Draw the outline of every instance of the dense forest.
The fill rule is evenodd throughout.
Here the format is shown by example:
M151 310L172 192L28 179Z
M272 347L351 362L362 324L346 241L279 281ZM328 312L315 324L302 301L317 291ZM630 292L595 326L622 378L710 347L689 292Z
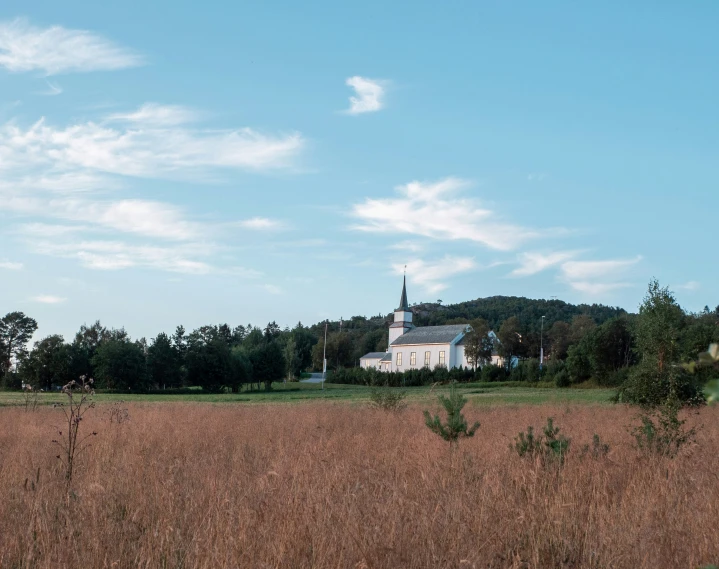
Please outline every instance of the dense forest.
M11 312L0 320L0 370L4 389L20 388L24 384L50 389L84 375L94 379L98 388L123 391L143 391L194 386L208 391L239 390L244 386L269 389L273 381L298 378L304 371L321 370L326 326L328 367L335 381L372 383L380 380L357 369L360 357L369 351L386 351L391 314L372 317L355 316L350 319L282 329L273 321L264 326L217 324L203 326L189 333L181 325L171 334L162 332L148 342L145 338L133 340L124 329L108 329L99 322L82 326L70 342L55 334L30 343L38 323L21 312ZM468 323L476 330L470 339L477 348L476 370L454 372L458 379L509 379L521 381L550 380L562 386L591 380L600 385L624 385L630 378L629 370L646 360L647 346L647 320L652 315L646 303L659 302L664 310L656 326L662 348L660 370L665 370L664 362L691 361L712 342L719 341L719 308L694 314L681 310L671 293L653 281L638 314L603 305L574 305L561 301L498 296L449 305L438 302L411 305L416 326ZM520 361L519 365L500 370L485 364L493 348L508 361ZM442 377L442 370L425 370L420 380L416 370L411 384L433 381L435 371ZM487 348L488 331L494 330L501 343ZM546 366L539 367L540 344L544 346Z

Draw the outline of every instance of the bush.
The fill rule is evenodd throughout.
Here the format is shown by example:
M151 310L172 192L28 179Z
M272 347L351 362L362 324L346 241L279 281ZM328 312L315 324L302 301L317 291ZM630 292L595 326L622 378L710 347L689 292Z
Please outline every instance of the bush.
M624 402L649 407L655 407L664 404L670 400L689 405L702 405L705 401L700 379L692 375L679 366L666 366L662 372L658 371L651 361L645 361L632 368L628 371L628 375L626 380L619 389L614 399L619 402Z
M566 368L562 368L558 373L554 375L555 385L560 388L569 387L571 384L571 379L569 373Z
M543 434L539 436L535 436L533 427L529 426L527 432L521 432L516 436L514 446L510 444L510 448L516 451L520 457L525 457L533 459L540 459L543 464L556 463L563 464L564 460L569 448L570 440L563 435L559 435L560 428L553 425L553 418L547 418L547 424L543 430Z
M492 364L487 364L481 368L481 380L485 382L489 382L504 381L507 375L506 370L502 367Z
M406 396L406 391L401 390L385 386L386 387L375 387L370 390L370 400L372 405L377 408L387 411L400 411L406 407L404 400Z
M602 442L599 435L595 433L593 436L593 440L592 445L585 444L582 448L581 457L583 458L587 456L596 460L606 457L609 451L609 445Z
M631 432L635 439L639 449L648 453L672 458L677 455L681 447L695 439L696 432L694 428L687 430L683 427L686 421L678 418L679 405L674 402L670 402L654 410L645 412L639 415L641 425L633 428Z

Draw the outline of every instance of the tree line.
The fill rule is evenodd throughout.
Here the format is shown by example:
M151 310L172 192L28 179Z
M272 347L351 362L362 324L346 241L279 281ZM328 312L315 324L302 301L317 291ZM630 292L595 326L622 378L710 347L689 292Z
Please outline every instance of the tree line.
M393 314L350 319L282 329L274 321L261 328L251 325L231 327L227 324L203 326L189 333L180 325L173 334L159 333L153 340L132 340L124 329L107 329L97 322L89 326L83 325L70 343L53 334L28 346L37 326L36 321L20 312L13 312L0 319L0 370L5 388L18 388L23 382L48 389L83 375L94 377L99 388L137 391L194 386L209 391L239 391L244 386L270 389L272 381L297 378L304 371L321 370L324 354L335 381L358 383L369 381L356 369L363 353L387 350L388 330ZM554 381L560 387L590 380L599 385L622 387L623 397L642 399L636 386L654 376L665 389L688 383L678 364L693 359L711 343L719 341L719 307L696 314L683 311L670 291L653 280L638 314L602 305L573 305L557 300L536 300L514 297L494 297L445 306L440 302L416 304L411 307L416 326L468 323L474 329L465 340L465 350L473 369L456 376L460 380ZM447 379L441 370L426 370L409 378L393 379L394 383L411 385ZM506 364L502 369L490 364L493 353L501 356ZM540 369L540 349L544 347L545 363ZM327 346L323 338L327 326Z

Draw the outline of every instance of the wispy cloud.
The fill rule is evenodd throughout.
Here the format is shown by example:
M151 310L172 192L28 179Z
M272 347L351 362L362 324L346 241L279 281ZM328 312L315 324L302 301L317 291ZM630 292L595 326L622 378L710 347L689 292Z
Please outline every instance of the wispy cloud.
M45 80L49 89L38 94L49 96L55 96L59 95L63 93L63 89L58 84L50 82L49 80Z
M39 295L31 298L32 301L45 304L57 304L65 302L67 299L63 297L60 297L52 295Z
M0 22L0 66L13 72L42 71L48 76L65 73L120 69L142 65L145 61L138 54L89 31L68 29L61 26L39 28L31 25L24 19Z
M11 270L17 271L18 270L22 270L24 267L23 263L17 262L13 262L5 260L1 260L0 263L0 269Z
M261 230L274 230L281 229L285 226L281 221L262 217L256 217L237 222L238 226L246 229Z
M367 199L362 203L353 205L352 215L361 221L354 229L371 232L418 235L441 240L467 240L480 243L492 249L505 251L514 249L528 240L559 231L555 230L542 232L505 222L500 215L490 209L482 208L476 200L457 197L458 191L469 186L467 181L450 177L434 183L413 182L396 188L400 198Z
M406 274L410 281L419 285L429 293L436 293L440 292L448 287L447 279L458 274L476 269L477 265L473 258L465 257L444 256L446 257L432 261L426 261L422 259L414 259L406 262ZM403 274L405 270L405 263L396 263L391 266L395 274Z
M700 283L696 281L689 281L684 283L672 286L672 288L677 290L694 291L698 290L700 287Z
M415 241L406 240L389 246L390 249L409 251L414 252L418 252L423 250L423 246Z
M631 286L631 283L624 281L627 271L641 261L641 255L631 259L618 259L595 261L569 261L562 264L561 269L562 280L568 283L571 288L579 292L592 296L598 296L605 295L615 290Z
M276 285L270 284L266 284L262 286L265 290L271 294L276 295L280 295L284 293L284 290L280 287Z
M107 173L116 175L150 178L169 178L221 168L262 170L287 167L303 146L303 139L298 133L276 136L266 135L249 128L230 130L206 130L191 128L173 121L180 120L181 112L172 108L154 108L151 113L141 108L136 121L123 121L117 126L93 122L78 123L62 128L51 126L43 119L24 129L11 122L0 127L0 170L37 169L42 168L58 174L84 173L89 174Z
M520 265L509 274L515 277L533 275L552 267L556 266L576 256L577 251L559 251L545 254L538 252L523 252L518 255L518 261Z
M356 96L350 97L350 107L346 112L349 114L359 114L377 111L384 107L384 96L385 92L384 85L385 81L375 80L359 76L354 76L346 79L346 84L355 90Z
M200 116L196 111L180 105L163 105L155 103L146 103L138 109L132 112L111 114L106 119L110 121L126 122L144 126L164 127L185 124L199 120Z
M565 277L571 281L595 279L612 278L622 273L628 268L638 263L642 259L641 255L631 259L620 259L593 261L569 261L562 264L561 269Z

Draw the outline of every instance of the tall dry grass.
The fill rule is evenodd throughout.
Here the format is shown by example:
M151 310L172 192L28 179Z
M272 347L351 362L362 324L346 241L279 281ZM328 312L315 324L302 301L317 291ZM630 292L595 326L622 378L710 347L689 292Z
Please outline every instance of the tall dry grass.
M463 441L456 452L425 428L419 407L411 407L399 415L348 405L314 404L240 407L191 404L133 405L129 423L109 423L99 406L83 427L98 431L91 448L81 457L69 498L52 440L58 411L47 408L32 414L10 408L0 410L0 568L184 568L257 567L376 568L380 567L689 568L719 560L719 409L705 409L689 421L703 424L695 444L674 460L639 456L625 429L634 412L621 407L509 407L465 410L468 418L483 423L474 439ZM530 424L540 427L550 415L571 439L575 450L597 433L612 446L607 459L596 461L570 453L560 473L523 461L508 449L513 436Z

